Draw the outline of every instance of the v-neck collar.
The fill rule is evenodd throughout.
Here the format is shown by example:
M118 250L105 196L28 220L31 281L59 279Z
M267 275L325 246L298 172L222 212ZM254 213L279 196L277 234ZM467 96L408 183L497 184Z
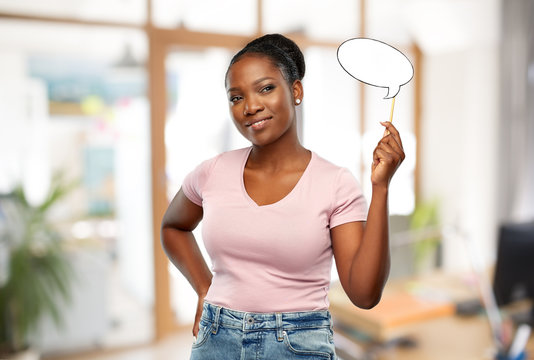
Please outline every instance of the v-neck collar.
M305 169L297 182L290 192L284 196L284 197L273 203L261 205L259 205L251 198L246 189L244 179L244 175L245 167L253 147L250 147L245 151L242 163L240 169L240 176L241 186L242 192L244 196L251 205L256 208L264 208L276 206L286 201L291 198L301 185L300 185L304 180L311 167L316 155L312 150L311 152L311 156L309 161Z

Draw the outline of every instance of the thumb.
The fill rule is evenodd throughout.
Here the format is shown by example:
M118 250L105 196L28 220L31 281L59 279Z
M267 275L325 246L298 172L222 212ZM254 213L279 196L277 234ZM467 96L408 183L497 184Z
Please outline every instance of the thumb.
M384 137L390 134L390 132L387 127L389 122L383 121L385 122L380 122L382 126L386 127L385 128L384 132L382 137Z

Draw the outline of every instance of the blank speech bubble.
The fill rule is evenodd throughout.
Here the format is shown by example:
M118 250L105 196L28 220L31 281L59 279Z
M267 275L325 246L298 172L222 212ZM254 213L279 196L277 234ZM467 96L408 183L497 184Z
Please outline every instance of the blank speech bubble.
M338 48L337 54L338 60L343 69L351 76L360 81L373 86L388 88L388 92L385 99L396 97L401 87L412 79L414 72L413 66L407 57L401 52L395 48L387 44L377 40L366 38L354 38L343 42Z

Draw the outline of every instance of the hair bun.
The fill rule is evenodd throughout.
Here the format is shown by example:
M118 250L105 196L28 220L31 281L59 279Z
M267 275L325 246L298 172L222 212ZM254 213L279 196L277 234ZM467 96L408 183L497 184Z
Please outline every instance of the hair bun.
M297 69L299 80L303 79L305 72L305 62L304 57L300 49L296 43L292 40L280 34L268 34L253 40L247 44L245 48L249 47L260 46L264 44L274 46L278 48L286 54L294 63Z
M233 56L228 67L225 77L225 85L231 66L238 61L244 56L248 54L254 54L267 57L275 66L279 68L286 81L291 85L294 81L303 79L305 72L305 62L303 54L295 42L280 34L267 34L251 41L242 49Z
M292 40L280 34L268 34L251 41L248 45L256 45L261 43L275 46L284 52L294 61L298 71L299 76L299 80L302 80L306 71L306 65L304 61L304 56L300 50L297 44Z

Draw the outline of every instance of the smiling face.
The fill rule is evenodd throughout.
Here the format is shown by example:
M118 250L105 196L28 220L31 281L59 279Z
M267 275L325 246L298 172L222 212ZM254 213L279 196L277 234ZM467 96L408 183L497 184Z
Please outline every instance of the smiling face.
M235 125L243 136L257 146L269 145L287 136L294 136L296 141L295 100L302 98L302 84L297 80L290 86L279 69L267 57L259 55L246 55L232 65L227 73L226 86L230 107L230 112Z

